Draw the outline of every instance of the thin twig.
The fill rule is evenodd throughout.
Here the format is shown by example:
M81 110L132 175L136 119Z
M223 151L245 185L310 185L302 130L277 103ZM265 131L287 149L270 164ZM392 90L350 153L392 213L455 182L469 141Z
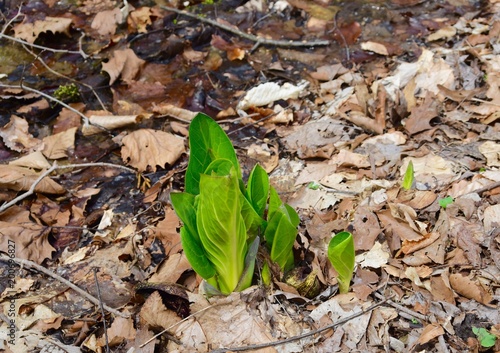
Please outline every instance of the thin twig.
M260 37L250 34L241 31L237 29L224 24L218 23L217 21L199 16L191 13L174 8L161 5L163 6L159 6L165 10L169 11L195 19L201 22L207 23L222 29L226 31L259 44L283 47L301 47L324 46L329 45L330 41L326 40L306 41L298 41L278 40L274 40Z
M36 89L23 85L12 85L0 84L0 87L8 88L13 89L20 89L36 93L53 102L55 102L59 104L73 112L82 117L86 126L90 125L90 121L88 117L79 111L58 99Z
M97 294L99 302L99 306L101 310L101 311L104 333L106 348L106 353L110 353L109 343L107 329L106 318L102 300L100 288L97 275L98 269L94 267L93 270L94 277L96 285Z
M84 59L90 57L81 50L79 51L74 51L62 49L55 49L38 45L33 43L30 43L21 39L16 38L5 34L4 33L0 33L0 38L5 38L18 43L36 48L38 49L50 51L56 53L60 53L77 54L81 55Z
M122 169L131 173L136 173L136 171L130 168L124 166L101 162L91 163L74 164L66 165L59 166L55 161L52 166L40 175L31 186L29 190L10 201L0 206L0 213L12 206L18 202L28 197L33 194L37 185L46 177L56 170L63 169L71 169L89 167L110 167L115 168Z
M363 315L371 311L380 306L389 300L387 298L377 303L372 305L369 307L354 314L344 318L334 323L306 333L301 335L294 336L289 338L277 341L267 343L244 346L244 347L221 348L211 351L211 353L224 353L230 351L247 351L260 349L269 347L274 346L282 345L291 342L299 340L333 329L338 326L343 324L355 318Z
M387 304L398 310L406 313L410 315L415 318L419 319L422 321L429 321L429 318L425 315L423 315L414 311L394 302L393 300L387 299L381 294L377 292L374 292L375 297L376 297L382 300L386 300Z
M18 258L12 258L4 254L0 254L0 260L6 262L13 261L20 265L24 266L28 268L34 269L47 275L57 280L75 291L84 298L92 303L97 306L99 306L99 300L84 290L80 288L68 280L45 268L29 260L22 259ZM121 312L104 304L103 305L104 309L112 314L126 318L130 318L130 315Z

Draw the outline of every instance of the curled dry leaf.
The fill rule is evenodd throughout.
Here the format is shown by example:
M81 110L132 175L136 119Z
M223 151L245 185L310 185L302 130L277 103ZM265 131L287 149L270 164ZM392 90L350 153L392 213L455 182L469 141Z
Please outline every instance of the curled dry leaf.
M452 289L461 295L469 299L473 299L482 304L486 305L490 305L493 298L490 293L488 293L484 287L479 283L470 278L470 276L465 276L459 273L455 273L450 275L449 279Z
M50 228L45 226L39 225L28 220L30 219L26 219L20 223L0 222L1 235L0 240L0 245L2 249L9 249L15 242L16 256L20 258L29 260L34 262L40 264L46 259L51 258L52 254L55 249L49 244L48 237L50 233Z
M166 132L149 129L136 130L122 139L123 145L121 152L123 161L137 169L140 173L149 169L156 171L157 166L164 167L166 163L172 164L185 152L184 141L183 139L172 134Z
M35 41L41 33L50 32L55 33L62 32L68 34L69 29L72 22L71 18L49 17L45 17L45 20L38 20L34 22L30 23L22 23L14 27L15 37L22 39L30 43L34 43Z
M125 49L123 50L117 50L113 52L113 57L106 63L102 63L102 70L108 73L110 77L110 85L114 83L120 76L124 82L131 82L136 76L144 65L145 61L139 58L132 49Z
M263 106L279 100L284 100L292 98L297 98L302 91L308 86L308 82L302 82L296 86L289 83L286 83L281 86L274 82L268 82L255 87L248 91L244 98L238 103L237 110L245 110L252 106Z
M41 173L38 173L30 169L11 165L0 165L0 187L2 187L18 191L25 191L29 190L31 186L39 177ZM45 177L35 188L35 192L54 194L62 194L67 191L60 185L48 177Z
M9 149L19 152L25 152L33 149L40 144L40 140L35 138L30 134L28 130L29 126L25 119L12 115L9 123L8 123L0 129L0 136L2 137L5 144Z
M123 14L119 8L113 8L115 9L102 11L97 13L92 22L91 28L96 31L98 35L104 38L108 38L114 35L116 31L118 24L122 23L123 19Z
M104 128L108 130L112 130L141 122L144 118L148 118L150 117L144 114L137 115L123 115L119 116L107 115L90 115L89 120L92 125L82 126L82 133L86 136L103 132L103 131L100 127Z

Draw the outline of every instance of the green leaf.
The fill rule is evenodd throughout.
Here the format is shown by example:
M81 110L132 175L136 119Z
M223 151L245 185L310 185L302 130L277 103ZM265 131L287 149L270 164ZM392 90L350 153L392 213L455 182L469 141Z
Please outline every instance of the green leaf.
M266 171L259 165L257 163L253 169L250 174L247 185L247 197L251 203L257 214L263 218L266 207L269 194L270 185L269 184L269 178Z
M207 280L215 276L216 272L215 268L213 266L208 259L200 240L188 232L185 226L180 229L181 242L185 255L194 271L198 274L203 278Z
M277 192L274 187L271 186L270 189L268 212L267 219L270 220L273 216L274 214L281 206L283 204Z
M413 162L410 160L406 169L403 181L402 186L405 190L407 190L411 189L412 186L414 181L414 171Z
M482 347L486 348L490 348L494 346L496 342L497 337L484 328L471 327L473 332L477 337Z
M217 273L217 279L220 291L225 294L231 293L238 284L245 268L245 259L247 251L246 232L244 220L241 214L241 203L238 177L233 167L230 174L225 176L210 175L202 174L200 180L200 191L197 212L197 226L200 238L209 260L213 265Z
M446 196L448 197L439 200L438 202L441 208L446 209L446 207L454 202L454 201L453 197L449 196Z
M355 264L355 254L353 237L351 233L347 232L340 232L331 239L328 248L328 257L332 265L338 274L339 289L340 293L348 293L350 282L352 278Z
M288 215L288 212L284 204L280 209L275 212L266 229L265 235L266 241L270 250L270 256L271 260L277 263L283 271L289 265L290 255L291 253L293 257L292 251L297 233L297 228L292 223Z
M267 226L267 222L263 218L259 216L250 202L242 193L241 196L242 209L241 213L244 220L247 233L247 238L253 241L258 234L264 232Z
M314 181L310 182L307 186L307 188L313 190L317 190L319 189L321 185L318 183Z
M196 223L196 209L195 204L196 200L195 196L187 193L171 193L170 198L173 206L176 213L187 229L189 233L195 236L199 240L197 228Z
M185 188L186 192L196 195L200 193L200 175L204 173L209 165L217 159L226 159L231 161L235 169L238 179L242 178L239 164L233 147L231 142L222 128L213 120L208 116L202 113L198 113L192 121L189 130L190 157L185 177Z
M245 268L238 284L235 290L240 291L245 289L251 286L255 266L255 262L260 242L260 238L261 237L257 236L250 245L245 259Z

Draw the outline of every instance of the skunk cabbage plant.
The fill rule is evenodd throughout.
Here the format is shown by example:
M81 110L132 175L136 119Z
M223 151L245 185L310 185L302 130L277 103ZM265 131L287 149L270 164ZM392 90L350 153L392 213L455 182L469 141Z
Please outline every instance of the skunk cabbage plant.
M293 246L297 233L297 227L300 221L294 209L281 201L275 189L270 186L268 175L261 166L256 165L249 175L247 186L243 183L241 170L233 146L224 131L216 122L206 115L199 113L192 121L189 130L190 156L185 176L185 192L170 194L173 207L183 224L180 232L182 245L187 258L195 272L199 274L209 284L210 292L226 294L248 288L252 283L255 261L261 239L259 235L263 234L271 260L278 264L283 271L294 266Z

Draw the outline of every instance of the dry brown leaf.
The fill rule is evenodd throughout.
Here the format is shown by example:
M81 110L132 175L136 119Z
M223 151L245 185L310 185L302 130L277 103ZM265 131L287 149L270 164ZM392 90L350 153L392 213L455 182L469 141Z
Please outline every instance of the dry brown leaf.
M386 56L390 54L387 48L384 44L371 41L369 41L361 43L361 47L363 50L370 51L374 52L374 53Z
M108 38L114 35L116 31L117 25L123 22L123 15L120 9L118 7L111 10L107 10L103 11L97 13L92 22L91 27L94 30L103 38Z
M103 128L110 130L116 129L141 122L145 118L149 118L150 115L144 114L137 115L123 115L119 116L107 115L90 115L89 120L92 125L84 125L82 128L82 133L86 136L103 132Z
M74 127L62 132L43 138L44 146L42 152L47 158L52 159L57 159L64 158L68 156L68 150L74 149L75 135L78 128Z
M481 144L478 148L480 152L484 155L487 160L487 165L491 167L500 167L500 143L496 143L492 141L486 141L485 143Z
M153 112L163 115L167 115L178 119L182 121L186 121L188 122L192 120L197 114L197 112L193 112L189 110L178 107L168 103L164 103L157 105L153 105Z
M50 244L48 240L51 228L31 222L29 219L19 223L0 222L0 245L2 249L10 249L12 245L8 244L15 244L16 256L20 258L29 260L41 264L46 258L50 259L53 251L56 251Z
M158 291L155 291L149 296L144 304L141 309L140 314L140 320L151 328L160 329L166 329L182 320L175 312L166 308Z
M2 187L18 191L25 191L29 190L31 186L39 177L41 173L38 173L30 169L26 168L9 165L0 165L0 187ZM35 188L35 192L54 194L62 194L67 191L60 185L48 177L45 177Z
M187 259L184 253L176 253L169 256L168 260L162 264L158 270L150 277L149 282L160 283L176 283L184 272L188 271L192 268Z
M41 33L49 32L56 33L62 32L68 34L69 34L69 29L72 22L71 18L49 17L45 17L45 20L38 20L32 23L22 23L14 27L15 37L22 39L30 43L34 43L35 41Z
M474 280L469 277L471 276L465 276L459 273L454 273L456 274L451 274L449 278L451 287L454 290L459 294L469 299L473 299L480 303L485 305L489 305L493 298L481 284Z
M427 234L423 235L423 238L416 241L408 240L403 240L402 246L401 247L401 251L406 255L416 251L424 248L430 245L436 241L440 236L440 234L436 232L432 232Z
M484 219L483 217L484 228L485 232L489 232L488 233L492 231L496 228L498 229L500 226L500 204L489 206L484 210Z
M414 196L408 203L409 206L415 209L420 210L430 205L436 200L437 196L435 192L431 191L421 191L417 190L414 195Z
M12 115L10 121L4 126L0 130L0 135L3 139L6 146L10 149L19 152L24 152L32 150L42 142L39 139L35 138L30 134L28 130L29 126L25 119Z
M41 151L37 151L10 162L9 161L9 165L31 168L36 169L47 169L51 167L50 163L47 160Z
M133 320L130 318L116 317L111 325L107 331L108 337L108 344L113 347L118 345L124 342L133 341L136 336L136 331ZM100 346L104 346L106 344L104 335L99 340Z
M406 122L405 129L412 135L422 131L427 130L431 128L430 121L438 116L438 110L439 104L434 95L428 92L422 104L412 109L410 116Z
M424 344L439 336L443 335L445 332L441 325L437 324L428 324L422 331L420 336L418 340L418 344Z
M444 301L455 305L454 293L450 286L448 274L449 273L445 272L438 276L431 276L431 293L434 300L439 301Z
M121 76L122 81L126 83L132 82L139 72L144 65L145 61L139 58L132 49L125 49L123 50L117 50L113 52L113 57L106 63L102 63L102 70L108 73L110 77L110 81L109 84L111 85Z
M156 171L157 166L164 167L166 163L171 165L185 152L184 141L182 138L166 132L149 129L140 129L124 137L122 141L123 145L121 152L123 161L137 169L141 172L143 172L149 169Z
M404 241L413 241L415 242L421 240L424 236L414 231L408 224L401 222L397 220L391 215L389 210L385 210L387 211L378 212L377 215L384 228L390 231L396 235Z
M132 32L145 33L147 32L147 26L152 24L151 16L153 15L152 9L149 7L141 7L133 11L131 11L127 19L127 23L130 31Z
M441 28L427 37L427 41L429 41L429 42L438 40L443 39L449 39L453 37L457 32L456 28L452 26L447 26L442 28Z

